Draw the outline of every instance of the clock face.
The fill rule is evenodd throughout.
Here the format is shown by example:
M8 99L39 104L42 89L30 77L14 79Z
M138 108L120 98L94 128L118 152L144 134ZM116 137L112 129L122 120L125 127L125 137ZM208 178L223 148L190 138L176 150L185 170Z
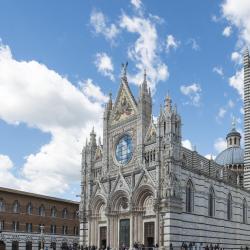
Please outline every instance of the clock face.
M119 140L116 146L115 152L116 160L121 164L126 164L131 160L132 156L133 146L132 142L132 138L128 135L126 134Z

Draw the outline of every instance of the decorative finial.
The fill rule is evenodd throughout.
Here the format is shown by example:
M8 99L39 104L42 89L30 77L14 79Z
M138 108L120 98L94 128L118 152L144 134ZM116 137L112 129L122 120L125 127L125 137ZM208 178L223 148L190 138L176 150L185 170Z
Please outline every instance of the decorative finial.
M122 77L125 77L126 79L127 70L128 62L124 63L126 64L122 63L122 72L121 73Z

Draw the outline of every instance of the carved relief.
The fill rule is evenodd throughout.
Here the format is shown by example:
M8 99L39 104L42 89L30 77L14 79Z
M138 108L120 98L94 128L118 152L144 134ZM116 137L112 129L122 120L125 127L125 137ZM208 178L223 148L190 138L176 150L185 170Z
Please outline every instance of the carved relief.
M117 103L114 109L113 118L113 124L122 121L126 119L130 116L135 114L135 110L132 103L131 99L123 87L123 89L121 89L120 95Z

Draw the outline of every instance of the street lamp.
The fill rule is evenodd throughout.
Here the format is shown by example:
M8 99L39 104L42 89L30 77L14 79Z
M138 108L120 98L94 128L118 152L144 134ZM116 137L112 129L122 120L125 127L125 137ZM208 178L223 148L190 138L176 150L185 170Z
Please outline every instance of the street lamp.
M40 225L41 239L41 250L44 250L44 225Z

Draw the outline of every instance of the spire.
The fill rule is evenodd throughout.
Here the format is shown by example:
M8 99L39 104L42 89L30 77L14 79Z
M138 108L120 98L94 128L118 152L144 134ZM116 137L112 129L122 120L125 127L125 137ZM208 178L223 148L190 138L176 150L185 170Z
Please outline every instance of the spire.
M165 108L166 112L171 112L172 106L172 101L170 96L169 93L168 93L165 100Z
M232 130L236 130L236 119L233 115L232 122Z
M110 91L109 96L109 100L107 106L108 110L112 110L112 104L113 106L112 101L112 94Z
M143 81L141 85L140 92L141 90L141 96L147 94L148 94L147 79L146 69L144 69L144 76Z
M92 146L96 146L96 134L94 130L94 125L90 134L90 145Z

